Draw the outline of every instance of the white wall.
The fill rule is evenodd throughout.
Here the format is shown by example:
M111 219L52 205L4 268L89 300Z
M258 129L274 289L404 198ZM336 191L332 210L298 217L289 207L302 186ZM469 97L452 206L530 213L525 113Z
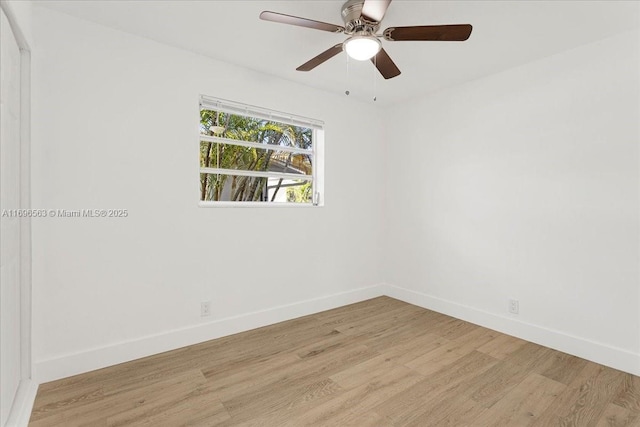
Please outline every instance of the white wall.
M382 176L376 172L382 164L382 139L376 125L361 127L376 111L368 104L351 104L343 98L169 47L41 8L35 7L35 21L33 141L33 207L50 209L115 208L129 210L129 218L111 219L46 218L33 222L34 350L38 380L48 380L297 315L377 294L375 289L356 291L381 281L381 236L374 231L382 228ZM204 94L325 120L326 126L325 208L198 209L198 94ZM220 325L205 322L199 317L200 301L211 300L213 314L206 322L289 305L272 316L259 313L253 321L232 320ZM297 304L310 299L336 296L309 304ZM274 261L274 257L288 264L286 268Z
M639 84L639 34L632 31L417 100L390 110L387 151L389 182L388 279L396 296L611 365L640 373L639 280ZM507 314L507 298L520 300L520 315Z

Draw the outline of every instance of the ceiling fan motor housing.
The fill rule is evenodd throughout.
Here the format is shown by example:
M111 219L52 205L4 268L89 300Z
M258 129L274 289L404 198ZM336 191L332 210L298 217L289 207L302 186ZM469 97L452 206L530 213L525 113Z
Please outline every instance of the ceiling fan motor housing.
M366 20L361 17L364 0L349 0L343 4L341 14L345 25L345 29L344 33L349 34L375 34L379 26L379 22L371 22Z

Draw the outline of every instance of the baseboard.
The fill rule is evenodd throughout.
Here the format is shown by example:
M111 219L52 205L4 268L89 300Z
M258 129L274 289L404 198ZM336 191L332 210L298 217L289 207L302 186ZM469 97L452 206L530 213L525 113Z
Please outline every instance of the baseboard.
M605 344L574 336L559 331L546 328L512 318L485 311L472 307L393 285L383 285L383 292L390 297L482 326L513 336L551 348L629 373L640 376L640 354Z
M87 372L217 338L249 330L384 295L457 318L608 366L640 376L640 354L542 327L504 316L393 285L384 284L367 287L240 315L125 342L118 343L90 350L38 362L34 366L35 385Z
M28 427L30 417L36 396L38 387L38 383L30 379L28 380L22 380L18 388L9 416L5 425L8 427Z
M381 296L384 288L381 284L302 301L205 323L125 342L118 343L94 349L47 360L36 362L34 368L34 377L39 384L83 373L202 342L311 314Z

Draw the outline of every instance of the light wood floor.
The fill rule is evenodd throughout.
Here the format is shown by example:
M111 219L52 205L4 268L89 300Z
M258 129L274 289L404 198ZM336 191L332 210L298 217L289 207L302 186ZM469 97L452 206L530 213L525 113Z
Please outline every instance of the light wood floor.
M29 426L180 426L408 426L577 426L640 426L640 378L578 358L386 297L371 300L184 348L112 367L40 385Z

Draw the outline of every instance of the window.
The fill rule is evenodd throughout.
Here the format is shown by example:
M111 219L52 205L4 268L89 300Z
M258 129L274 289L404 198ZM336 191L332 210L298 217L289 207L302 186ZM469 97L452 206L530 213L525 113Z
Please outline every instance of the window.
M323 122L311 119L213 98L200 96L199 152L200 156L200 206L251 205L287 205L310 206L322 204L322 160Z

